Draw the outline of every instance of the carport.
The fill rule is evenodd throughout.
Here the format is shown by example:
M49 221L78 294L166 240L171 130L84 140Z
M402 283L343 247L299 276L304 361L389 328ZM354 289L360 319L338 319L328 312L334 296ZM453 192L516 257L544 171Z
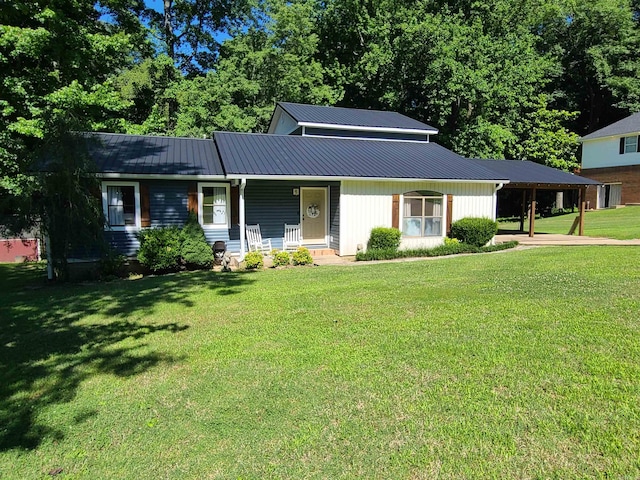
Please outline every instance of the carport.
M533 237L535 233L536 194L540 190L551 190L556 191L577 190L579 194L579 215L570 232L574 232L577 227L579 236L584 236L584 215L586 207L586 192L588 187L600 185L600 182L565 172L530 161L506 160L495 160L473 159L474 162L498 174L501 178L505 178L510 181L502 187L506 189L517 189L522 190L522 195L520 219L520 230L524 231L524 221L527 210L528 197L531 203L529 219L529 236Z

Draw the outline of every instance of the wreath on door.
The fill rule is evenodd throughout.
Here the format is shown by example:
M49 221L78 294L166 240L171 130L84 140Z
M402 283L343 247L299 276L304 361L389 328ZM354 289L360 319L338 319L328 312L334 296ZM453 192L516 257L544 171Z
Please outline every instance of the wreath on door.
M319 217L320 213L320 209L318 205L316 204L311 204L306 208L306 213L309 218L315 218Z

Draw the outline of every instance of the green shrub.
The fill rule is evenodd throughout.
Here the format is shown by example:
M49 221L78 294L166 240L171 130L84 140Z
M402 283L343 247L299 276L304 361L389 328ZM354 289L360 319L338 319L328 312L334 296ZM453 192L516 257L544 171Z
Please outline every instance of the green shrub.
M460 243L460 240L456 239L458 238L453 238L445 237L444 241L444 245L456 245Z
M308 249L305 247L300 247L292 254L293 265L305 265L312 264L313 260Z
M361 251L356 254L356 260L359 261L386 260L398 258L402 258L403 254L403 251L399 251L394 248L368 248L365 252Z
M187 220L181 232L181 245L180 252L183 262L190 268L207 268L211 267L214 261L214 255L211 247L206 240L204 231L199 223L195 213L190 212Z
M99 274L102 279L108 279L121 276L123 272L123 268L126 260L125 256L121 254L111 247L105 250L100 259L98 267L99 269Z
M263 268L264 264L264 257L262 253L257 251L253 251L246 254L244 260L245 264L245 268L250 270L259 269Z
M401 233L397 228L377 227L372 229L369 240L367 244L367 249L379 249L386 250L391 249L396 250L400 247Z
M451 237L457 239L466 244L481 247L491 240L496 234L498 230L498 223L488 218L466 217L451 224Z
M399 250L395 251L391 249L370 249L365 252L358 252L356 255L356 261L388 260L398 258L408 258L431 257L468 253L484 253L498 251L513 248L519 244L516 240L495 245L489 245L481 247L458 242L454 242L427 249L415 249Z
M140 248L138 252L137 257L140 263L154 272L169 271L173 271L178 269L180 264L181 234L179 227L171 226L170 227L154 228L140 231L137 236L140 242Z
M276 267L286 266L290 264L291 259L289 253L285 251L280 251L272 255L273 259L273 265Z

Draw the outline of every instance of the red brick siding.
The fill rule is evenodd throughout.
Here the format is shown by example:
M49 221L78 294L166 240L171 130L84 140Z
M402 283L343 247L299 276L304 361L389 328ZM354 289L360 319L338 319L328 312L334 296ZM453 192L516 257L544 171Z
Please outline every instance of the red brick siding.
M622 204L636 203L640 203L640 165L635 165L631 166L626 166L588 169L582 169L579 175L604 183L622 183L621 192L622 196L621 200ZM590 204L591 208L596 208L597 204L596 198L597 194L596 188L590 187L587 191L587 200Z

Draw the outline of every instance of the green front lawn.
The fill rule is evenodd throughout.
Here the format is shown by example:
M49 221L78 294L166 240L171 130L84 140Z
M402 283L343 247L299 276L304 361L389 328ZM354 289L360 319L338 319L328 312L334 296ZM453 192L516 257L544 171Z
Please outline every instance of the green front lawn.
M640 206L630 206L623 208L607 210L587 211L585 217L585 236L604 237L623 240L640 238ZM535 219L535 233L567 234L578 215L578 213ZM498 227L502 230L519 230L519 222L501 222ZM525 218L525 231L528 231L529 223Z
M199 272L101 284L48 286L33 276L33 267L0 264L0 478L65 478L197 479L206 478L640 478L640 247L552 247L403 263L275 270L247 274Z

